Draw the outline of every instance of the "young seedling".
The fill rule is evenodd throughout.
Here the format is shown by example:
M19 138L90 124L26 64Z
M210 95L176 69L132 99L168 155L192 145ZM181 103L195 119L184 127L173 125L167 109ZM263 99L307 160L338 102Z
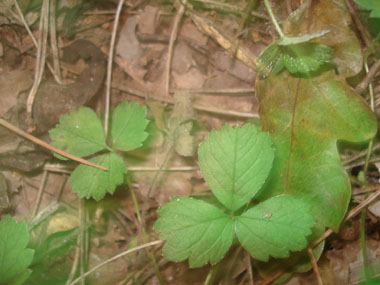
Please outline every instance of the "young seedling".
M258 63L257 70L261 77L266 78L270 73L277 74L281 72L285 67L291 74L309 77L312 72L316 72L324 65L330 62L333 57L332 49L330 47L317 43L311 42L311 40L321 37L330 31L321 31L317 33L295 37L286 36L282 31L272 11L269 0L265 0L264 2L273 23L280 37L280 38L268 46L261 54L258 59Z
M166 240L163 250L164 256L173 261L182 261L189 258L190 267L199 267L209 262L214 265L221 260L230 247L236 236L244 248L255 258L266 262L270 256L281 258L289 256L289 251L298 251L304 249L307 244L306 236L310 234L315 221L308 211L308 205L304 202L287 195L276 196L254 206L249 205L252 198L257 194L264 183L272 167L274 153L270 137L265 133L258 130L254 125L247 124L242 127L233 128L229 125L224 125L220 131L212 131L207 138L200 146L198 151L200 166L204 177L217 199L224 206L222 208L204 201L186 197L173 197L170 202L161 206L157 213L161 216L155 223L155 230L161 233L161 238Z
M94 111L86 107L82 107L77 110L73 110L67 115L62 115L58 125L49 132L52 139L52 145L67 152L81 157L94 155L90 161L105 167L108 171L103 171L83 164L78 166L72 173L69 180L72 187L71 191L78 194L78 198L93 198L98 201L102 199L107 193L113 194L116 187L124 182L124 176L127 170L124 161L114 150L129 151L140 147L148 135L145 131L148 121L146 118L146 108L140 106L135 102L130 102L124 101L117 106L113 113L111 131L111 146L107 145L105 133L101 123ZM65 160L66 158L56 155L59 158Z

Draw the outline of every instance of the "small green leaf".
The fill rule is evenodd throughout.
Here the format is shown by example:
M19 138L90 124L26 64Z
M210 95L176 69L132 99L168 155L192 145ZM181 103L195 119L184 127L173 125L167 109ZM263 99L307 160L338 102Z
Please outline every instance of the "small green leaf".
M25 277L30 272L27 268L32 262L34 252L32 249L26 248L29 242L29 234L27 226L24 222L18 222L9 216L5 216L0 222L0 283L7 283L21 275Z
M124 101L115 108L113 113L111 134L112 136L113 148L124 151L129 151L137 148L142 145L142 142L146 139L148 135L145 131L145 129L149 122L146 118L146 108L141 106L135 102L130 102Z
M289 257L289 251L299 251L305 248L307 244L306 236L311 235L311 229L314 224L314 219L309 213L309 208L306 203L290 196L276 196L261 203L245 212L242 216L236 217L236 234L240 242L247 251L255 258L262 261L267 261L270 255L277 258Z
M379 0L355 0L356 3L363 7L367 10L371 10L370 17L375 18L380 18L380 4Z
M315 43L303 43L305 44L300 44L283 47L283 61L286 68L293 74L297 73L306 74L319 69L321 65L327 63L332 59L333 55L332 51L330 47Z
M106 148L105 134L101 123L94 111L86 107L82 107L77 110L73 110L67 115L62 115L59 120L59 124L49 132L52 139L52 145L69 153L82 157L90 155ZM61 156L55 155L61 159L68 159Z
M322 65L331 61L333 57L332 49L330 47L317 43L308 42L311 40L325 35L328 31L324 31L309 35L305 35L298 37L290 37L286 36L283 38L274 42L265 49L259 57L257 70L264 79L271 73L276 74L281 72L285 67L290 73L294 74L309 75L310 72L317 71Z
M267 48L265 48L258 58L257 72L264 78L268 77L270 73L276 74L282 71L284 67L282 60L282 54L278 46L279 40L277 40L269 45Z
M163 250L164 256L173 261L182 261L189 258L190 267L200 267L210 261L211 264L215 264L223 258L232 243L234 235L234 227L232 218L227 216L220 210L212 205L202 201L185 197L173 197L170 202L160 207L158 211L160 217L156 222L154 227L156 231L161 232L161 238L166 240Z
M242 127L233 128L229 125L225 125L218 131L212 131L204 142L200 145L198 153L201 170L206 181L214 194L221 203L229 209L233 211L237 210L249 201L258 191L265 181L271 169L274 156L270 137L266 133L260 132L254 125L247 124Z
M124 175L126 171L126 168L124 163L120 157L114 153L107 153L90 159L90 161L102 166L108 170L105 171L89 166L81 164L71 174L69 181L72 187L72 193L78 193L78 198L93 198L98 201L102 199L107 193L113 194L117 185L124 183Z

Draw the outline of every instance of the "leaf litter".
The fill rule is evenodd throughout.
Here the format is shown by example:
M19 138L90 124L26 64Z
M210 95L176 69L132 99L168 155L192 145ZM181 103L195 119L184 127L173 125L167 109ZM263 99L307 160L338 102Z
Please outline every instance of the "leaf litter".
M176 108L154 99L155 96L165 96L165 65L168 57L167 50L175 10L173 3L149 1L133 9L132 15L126 13L130 6L126 4L119 30L119 51L115 56L112 102L113 107L126 98L144 105L149 101L160 106L158 113L148 106L148 115L158 123L161 119L161 126L153 124L148 125L149 137L142 148L129 153L127 159L132 175L132 187L136 193L138 204L143 205L154 174L160 167L167 151L168 136L161 128L171 126L171 134L182 146L179 151L171 154L155 186L152 196L148 200L146 221L150 226L157 217L155 213L157 206L167 202L172 195L208 194L195 157L192 153L210 130L219 129L226 121L237 126L248 120L243 117L217 114L206 110L214 107L221 111L232 110L243 113L258 113L257 99L251 93L256 74L249 62L232 60L231 51L219 46L206 31L207 26L202 22L195 24L189 15L184 17L174 48L170 92L176 96L185 89L184 98L194 97L187 105L201 105L206 111L195 111L188 109L189 115ZM134 245L143 243L135 210L127 186L122 186L114 196L107 196L103 203L95 205L89 217L104 227L91 233L91 253L89 263L93 265ZM333 48L335 64L339 74L345 77L352 76L360 71L362 64L359 45L350 26L349 15L332 4L339 1L319 1L322 3L312 8L306 6L301 14L305 17L312 15L314 19L298 22L292 18L284 24L284 31L292 36L298 36L306 28L310 34L323 30L329 30L320 43ZM96 5L90 6L83 15L76 19L74 25L79 31L82 26L91 28L75 34L75 38L83 38L92 42L105 54L109 50L108 43L114 11L113 1L98 1ZM117 261L117 265L105 267L100 280L90 276L91 283L128 281L133 279L137 282L158 282L147 253L138 252L130 258ZM29 47L30 53L21 54L21 61L7 57L12 49L25 50L23 44L29 41L25 31L19 28L15 38L2 26L2 38L9 40L0 42L5 53L2 59L3 77L15 70L32 77L35 50ZM9 194L11 207L26 216L31 212L42 180L41 164L35 164L32 174L24 175L22 171L20 189ZM268 29L268 21L253 16L238 40L240 49L248 47L255 59L273 36ZM170 284L202 284L209 270L193 270L183 263L169 263L160 257L159 252L155 252L165 280ZM201 18L210 20L227 40L234 38L241 19L239 14L219 13L221 8L214 11L206 9L206 4L201 3L201 7L194 6ZM63 182L50 173L41 209L43 209L56 199L57 190ZM87 93L92 99L85 102L100 115L103 109L102 94L96 87ZM9 102L23 101L25 87L9 83L17 93L1 92L2 100ZM61 203L70 202L78 212L78 200L65 185L60 199ZM249 281L248 263L241 264L241 268L233 279L234 283ZM65 66L66 74L79 82L77 90L88 88L81 75L74 72L69 66ZM18 1L31 24L38 16L39 10L30 11L24 1ZM17 18L1 11L0 22L14 23ZM277 13L285 19L286 4L276 4ZM343 270L350 282L356 280L355 276L349 276L350 266L343 265ZM60 47L66 46L70 42L64 37L60 37ZM266 16L263 5L257 5L257 13ZM19 153L25 155L31 151L22 145ZM68 92L68 101L79 96L74 92ZM286 1L295 10L299 1ZM300 278L307 281L313 273L306 273ZM149 230L149 239L154 240L158 236ZM45 80L52 84L51 76L46 71ZM350 250L348 246L343 246L340 250L347 254ZM221 261L220 268L228 268L227 261ZM122 48L127 38L132 45ZM4 158L13 154L4 149ZM119 86L128 86L128 92L123 91ZM329 275L340 276L338 269ZM242 93L234 94L234 90L245 89ZM227 277L216 274L221 282ZM371 241L376 244L376 235L371 236ZM230 261L235 258L232 251L229 255ZM336 259L330 258L330 264L336 264ZM241 0L240 6L245 7L247 2ZM321 19L322 24L316 24L315 18ZM138 91L144 91L147 96L140 96ZM47 103L54 113L54 104ZM220 90L224 96L216 95ZM63 170L59 165L55 171ZM256 42L251 40L256 34ZM81 101L76 107L85 104ZM50 223L57 222L52 218ZM64 8L61 15L65 15ZM177 129L173 134L173 127ZM202 1L193 1L198 4Z

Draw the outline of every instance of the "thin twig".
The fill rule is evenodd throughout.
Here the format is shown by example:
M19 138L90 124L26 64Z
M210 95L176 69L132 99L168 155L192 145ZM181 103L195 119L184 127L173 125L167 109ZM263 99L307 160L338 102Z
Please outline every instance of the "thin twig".
M379 197L380 197L380 185L376 188L379 189L379 190L370 196L356 207L352 210L350 212L344 220L344 221L348 221L349 220L360 213L362 209L366 207L374 201ZM334 232L330 229L324 233L316 240L311 244L312 249L313 248L318 245L318 244L324 240Z
M74 259L71 270L69 276L69 277L65 284L68 285L71 283L74 277L77 270L78 262L79 262L80 246L80 240L81 236L79 235L78 234L77 240L77 244L75 252Z
M119 258L134 252L145 248L163 243L163 240L155 240L157 241L150 242L134 248L130 249L119 254L101 263L82 275L73 281L70 285L73 285L77 283L84 278L100 268L105 265Z
M42 181L41 181L39 189L33 212L32 217L33 218L37 215L41 202L43 193L47 182L48 171L45 170L43 173Z
M358 30L363 41L366 46L366 47L370 46L370 42L367 35L366 30L360 20L358 16L354 7L353 6L351 1L350 0L346 0L346 5L348 8L350 12L352 18L354 22L356 27Z
M244 9L240 7L226 3L220 2L221 1L205 0L191 0L191 2L199 2L211 8L214 8L221 9L224 11L228 11L236 13L243 14L244 13ZM267 15L259 13L255 11L251 11L251 15L255 17L260 18L266 20L270 20L270 19Z
M185 8L186 3L187 5L187 0L183 0L183 3L179 2L179 7L175 18L173 23L173 27L171 32L168 50L166 65L165 73L166 75L166 84L165 82L166 90L166 96L169 96L170 84L170 72L174 45L178 34L179 25L182 18L184 14Z
M367 155L368 151L368 148L351 157L343 161L343 164L346 166L353 161L354 161ZM380 147L380 143L377 144L372 147L372 151L378 150Z
M320 273L317 263L315 259L311 248L309 247L308 246L307 250L312 266L317 279L318 285L323 285L322 279Z
M250 285L254 285L254 279L252 267L251 261L251 257L249 253L247 252L246 251L247 264L248 269L247 269L249 277L249 283Z
M23 24L32 40L36 48L37 46L38 48L38 44L32 32L29 27L29 26L26 21L24 16L18 4L17 0L14 0L14 4Z
M233 42L227 37L220 32L210 21L199 16L191 9L188 4L187 8L186 13L192 20L198 29L202 32L213 38L218 44L228 51L233 47ZM248 49L240 45L239 45L236 51L236 58L240 60L245 64L250 67L254 69L256 68L256 61L257 57Z
M51 1L50 6L50 39L53 58L53 65L55 73L61 83L62 79L60 68L59 54L58 50L56 32L56 17L55 19L56 11L56 0L49 0Z
M199 89L172 89L171 88L170 93L184 92L192 94L203 94L201 95L208 94L226 96L232 95L233 96L253 96L251 95L256 93L255 92L254 88L229 88L213 89L201 88Z
M33 85L28 95L26 108L29 124L31 125L33 121L32 118L32 110L35 96L36 96L38 88L42 79L42 75L43 75L46 57L47 42L48 28L49 18L48 20L49 8L49 0L43 0L41 11L39 31L39 35L37 51L37 55L35 73L35 77Z
M4 119L0 118L0 125L29 140L51 151L66 157L72 160L103 170L106 171L108 170L102 166L98 165L94 163L77 156L68 153L64 151L52 146L45 142L27 133L16 127L4 120Z
M81 198L80 202L79 213L79 218L80 224L79 229L80 231L79 235L80 239L79 250L79 259L80 275L82 276L84 275L85 259L85 250L84 250L86 242L85 241L86 221L85 204L85 200ZM80 280L81 284L84 285L85 283L85 278L84 278Z
M372 65L366 76L362 81L355 89L359 94L363 94L368 87L372 80L379 71L380 69L380 59L379 59Z
M17 0L14 0L14 4L18 13L21 19L22 24L23 23L26 30L32 40L33 43L36 48L38 49L38 44L32 32L29 27L21 10L17 2ZM47 65L50 71L55 79L57 83L62 84L60 77L56 74L52 66L51 66L49 62L48 61Z
M203 106L198 104L194 104L193 107L195 110L222 115L229 116L231 116L243 118L257 118L260 116L256 113L253 113L245 112L230 110L223 110L216 108ZM127 93L131 95L146 99L147 98L163 102L170 104L175 104L174 100L170 97L165 96L149 95L147 93L119 84L113 84L112 87L119 90Z
M106 136L107 136L109 123L109 115L110 103L111 89L112 69L114 50L116 35L119 21L122 8L124 1L125 0L119 0L119 1L116 12L112 33L109 52L107 69L106 90L105 108L104 127Z

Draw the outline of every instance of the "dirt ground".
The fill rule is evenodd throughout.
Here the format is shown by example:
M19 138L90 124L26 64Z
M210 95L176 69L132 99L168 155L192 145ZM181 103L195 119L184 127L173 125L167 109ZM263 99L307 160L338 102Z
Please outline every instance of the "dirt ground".
M159 234L152 229L157 216L157 208L175 195L191 196L206 196L210 191L202 176L197 159L197 147L211 129L218 129L224 124L241 125L247 122L257 122L259 106L255 95L256 61L262 50L278 37L261 0L206 1L200 0L177 1L169 0L126 0L122 8L116 31L114 29L118 0L60 0L50 2L56 12L43 11L43 0L24 1L19 0L20 12L11 1L4 1L0 8L0 116L15 126L26 131L46 142L50 142L48 131L58 123L59 116L82 106L90 106L103 119L106 103L107 81L111 68L110 95L111 110L123 100L135 101L147 107L150 122L148 126L149 138L140 149L128 153L126 157L130 185L125 184L99 202L79 199L71 190L68 178L75 164L54 158L50 151L17 135L8 129L0 126L0 216L9 214L34 225L31 237L32 243L37 246L50 237L49 255L33 266L32 277L24 284L65 284L73 270L71 281L98 264L126 250L159 239ZM161 255L161 244L122 257L101 267L86 278L88 284L269 284L278 274L274 267L264 269L239 246L233 247L218 265L193 269L189 268L187 261L176 263L168 261ZM360 216L356 216L343 224L340 231L327 238L324 251L318 262L319 271L324 284L359 284L363 279L363 262L360 239ZM172 148L165 129L177 102L184 102L184 111L191 114L192 126L186 137L192 142L183 148ZM366 218L366 234L369 265L375 272L380 263L380 201L369 206ZM366 198L358 176L365 162L366 150L350 150L346 148L341 157L352 182L352 200L349 211ZM350 0L354 20L351 26L360 40L364 52L373 37L361 9ZM379 143L375 141L368 170L369 194L379 189ZM316 273L310 267L306 272L282 276L284 284L317 284ZM299 0L273 1L274 12L279 19L284 19L305 1ZM380 101L380 76L375 73L372 78L376 109ZM34 88L36 92L32 109L34 122L30 122L27 111L28 98ZM366 77L363 70L359 75L349 81L354 88ZM368 59L369 69L379 61L373 56ZM110 51L114 51L112 65L108 67ZM40 19L46 19L45 28L40 26ZM110 45L113 34L115 38L114 47ZM30 30L30 34L25 27L25 20Z

